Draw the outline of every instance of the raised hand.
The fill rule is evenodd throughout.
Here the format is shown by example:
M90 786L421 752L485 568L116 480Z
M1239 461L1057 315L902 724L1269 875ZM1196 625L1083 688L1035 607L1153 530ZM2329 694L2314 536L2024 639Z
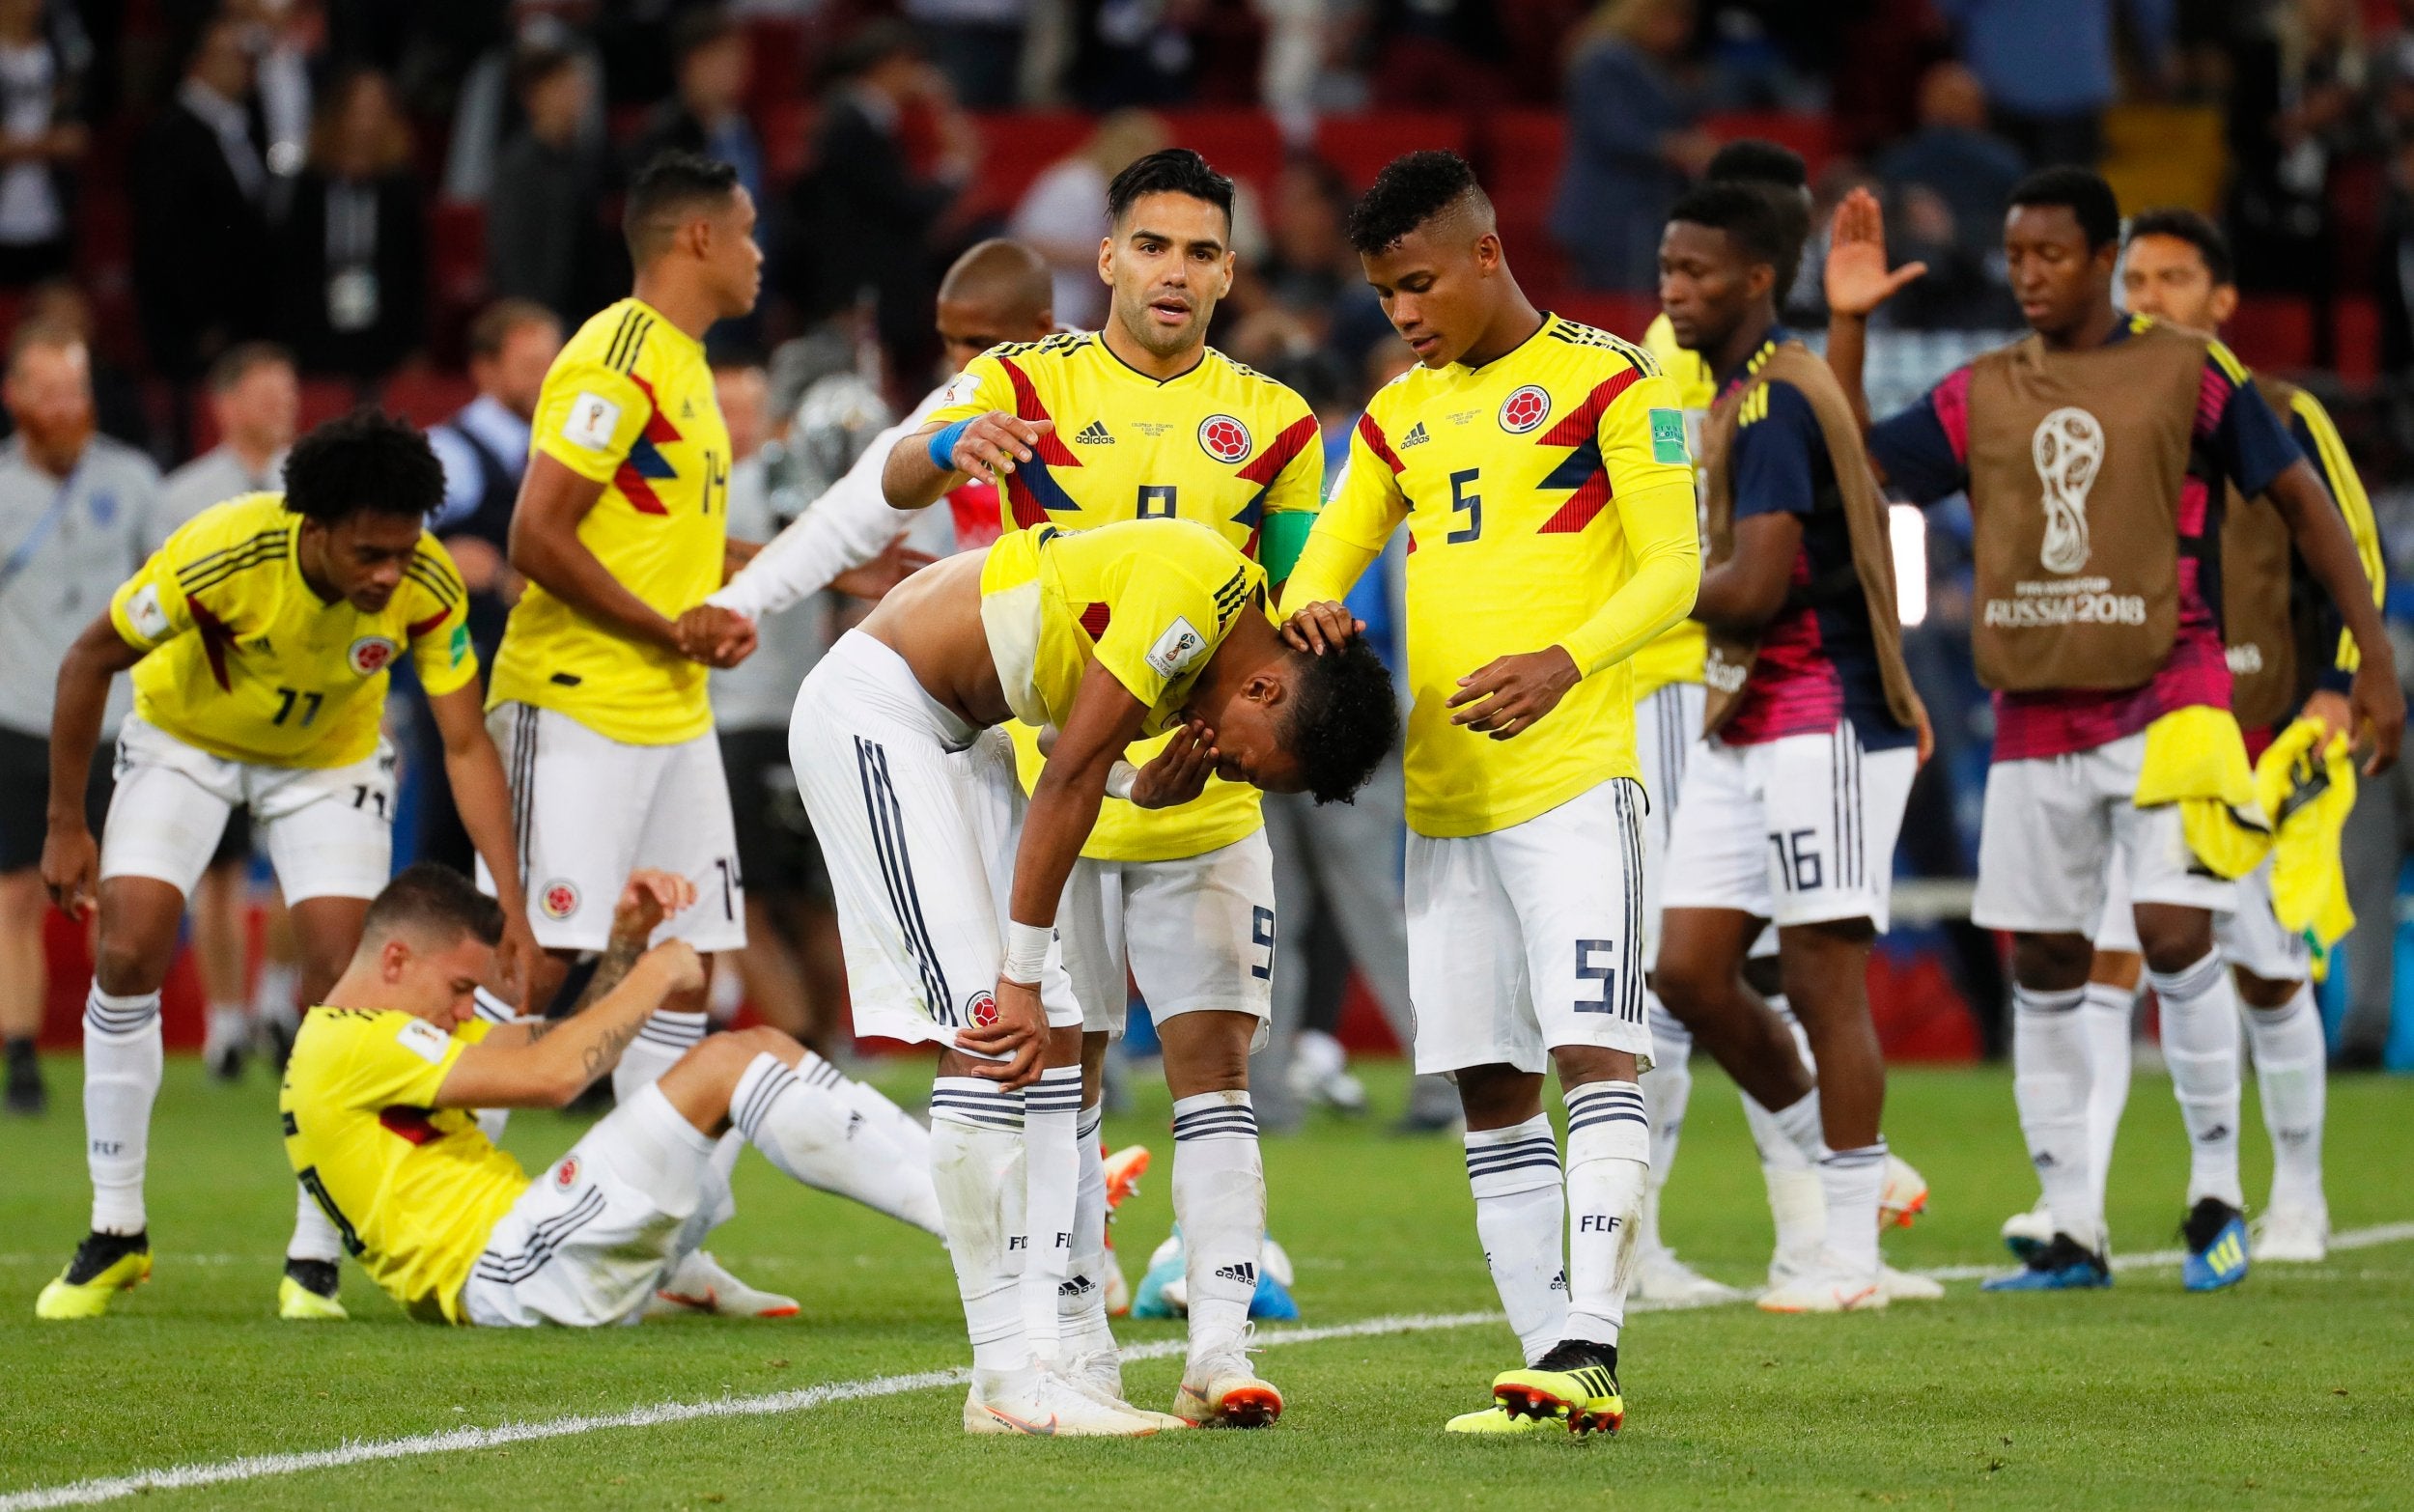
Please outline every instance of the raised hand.
M1854 188L1838 206L1833 220L1823 281L1827 303L1834 313L1850 317L1866 317L1892 295L1927 271L1926 264L1915 262L1892 270L1888 268L1883 212L1876 199L1865 188Z
M632 873L615 905L610 938L616 942L644 942L666 917L674 916L692 905L697 894L694 882L680 874L653 869L640 869Z

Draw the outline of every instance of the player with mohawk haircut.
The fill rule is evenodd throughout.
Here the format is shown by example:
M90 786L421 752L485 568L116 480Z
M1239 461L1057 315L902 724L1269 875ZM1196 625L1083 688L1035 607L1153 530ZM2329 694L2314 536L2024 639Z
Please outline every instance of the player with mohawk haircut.
M1418 1073L1454 1072L1467 1120L1466 1160L1485 1252L1527 1365L1495 1378L1492 1406L1451 1420L1450 1432L1616 1429L1624 1414L1616 1375L1621 1315L1650 1162L1648 1120L1637 1079L1652 1050L1643 998L1642 807L1628 658L1691 610L1701 574L1692 468L1676 391L1642 348L1533 307L1508 266L1491 204L1467 163L1447 152L1418 152L1388 164L1354 212L1349 229L1369 284L1419 362L1373 398L1283 599L1295 643L1324 650L1355 628L1338 602L1403 522L1408 526L1407 903ZM1569 1114L1565 1166L1540 1098L1545 1061L1556 1063Z

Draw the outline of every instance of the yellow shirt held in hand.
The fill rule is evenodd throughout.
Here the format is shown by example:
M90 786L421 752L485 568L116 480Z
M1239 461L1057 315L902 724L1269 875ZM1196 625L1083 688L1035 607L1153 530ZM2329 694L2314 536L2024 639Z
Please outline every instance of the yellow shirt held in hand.
M1375 394L1283 598L1285 608L1342 598L1404 519L1410 528L1406 613L1411 708L1405 748L1408 824L1420 834L1444 838L1494 832L1532 818L1613 777L1637 776L1629 658L1691 609L1700 574L1694 477L1674 388L1642 349L1593 328L1552 316L1522 345L1482 367L1413 368ZM1452 723L1447 702L1462 679L1500 657L1564 646L1584 678L1539 723L1505 742Z
M381 612L364 613L343 599L328 603L312 589L297 564L301 517L287 510L279 492L240 496L208 508L178 529L112 597L109 615L119 635L144 655L131 672L138 716L187 744L225 759L287 768L330 769L364 761L377 750L390 665L407 650L426 691L442 695L471 682L479 668L464 619L464 589L445 548L424 531L397 590Z
M1201 523L1251 559L1266 516L1315 510L1322 481L1323 454L1316 423L1307 404L1292 390L1208 348L1196 368L1163 382L1124 364L1095 333L1069 334L999 347L975 359L954 382L933 419L946 424L995 410L1055 423L1029 462L1009 475L1001 503L1006 530L1048 525L1074 532L1120 520L1170 518ZM1148 811L1110 797L1082 854L1095 860L1165 861L1203 854L1253 834L1262 825L1257 790L1212 777L1199 798L1174 809ZM1013 727L1023 783L1028 791L1043 766L1035 729ZM1161 741L1135 744L1126 759L1142 766L1164 746Z
M461 1292L494 1227L529 1184L522 1167L485 1137L471 1109L431 1107L436 1093L462 1053L491 1029L482 1020L463 1023L452 1034L410 1014L321 1006L309 1010L294 1044L278 1099L287 1154L298 1179L337 1227L347 1249L383 1289L418 1321L462 1323Z
M1677 345L1670 322L1664 314L1656 317L1646 331L1643 344L1672 384L1685 416L1689 448L1698 457L1701 428L1716 395L1716 380L1703 357ZM1706 627L1689 618L1681 620L1635 655L1630 663L1635 696L1639 700L1670 683L1702 683L1706 661Z
M640 300L616 302L588 321L562 350L546 377L533 424L531 448L604 488L575 534L612 576L656 611L673 620L722 585L731 446L703 346ZM532 583L511 611L493 672L489 703L519 702L559 711L611 740L645 745L680 743L711 732L707 667L668 650L632 640Z

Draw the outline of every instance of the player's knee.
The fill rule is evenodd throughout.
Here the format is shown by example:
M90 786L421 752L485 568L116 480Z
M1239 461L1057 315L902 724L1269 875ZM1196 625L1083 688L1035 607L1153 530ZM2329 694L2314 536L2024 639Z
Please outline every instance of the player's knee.
M2214 948L2210 913L2203 910L2141 904L2137 910L2137 928L2143 954L2149 970L2166 974L2185 970L2203 960Z
M2012 956L2014 977L2020 986L2035 991L2052 992L2077 990L2085 985L2092 960L2092 944L2083 936L2072 934L2015 934Z
M111 995L137 995L158 991L163 983L167 963L153 942L103 931L95 952L95 980L100 991Z
M2277 980L2261 977L2241 967L2235 967L2232 974L2238 997L2251 1009L2273 1010L2287 1006L2295 996L2302 984L2293 980Z
M1712 953L1674 944L1661 952L1654 982L1661 1000L1678 1020L1690 1028L1696 1016L1702 1012L1733 974L1732 964L1715 957Z

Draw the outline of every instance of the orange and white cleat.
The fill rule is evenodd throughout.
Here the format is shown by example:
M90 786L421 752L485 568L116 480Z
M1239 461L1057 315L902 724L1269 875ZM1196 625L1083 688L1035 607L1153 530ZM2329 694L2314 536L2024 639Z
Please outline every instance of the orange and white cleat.
M1917 1169L1890 1151L1886 1159L1879 1204L1879 1223L1881 1229L1892 1227L1909 1228L1928 1204L1930 1188Z

